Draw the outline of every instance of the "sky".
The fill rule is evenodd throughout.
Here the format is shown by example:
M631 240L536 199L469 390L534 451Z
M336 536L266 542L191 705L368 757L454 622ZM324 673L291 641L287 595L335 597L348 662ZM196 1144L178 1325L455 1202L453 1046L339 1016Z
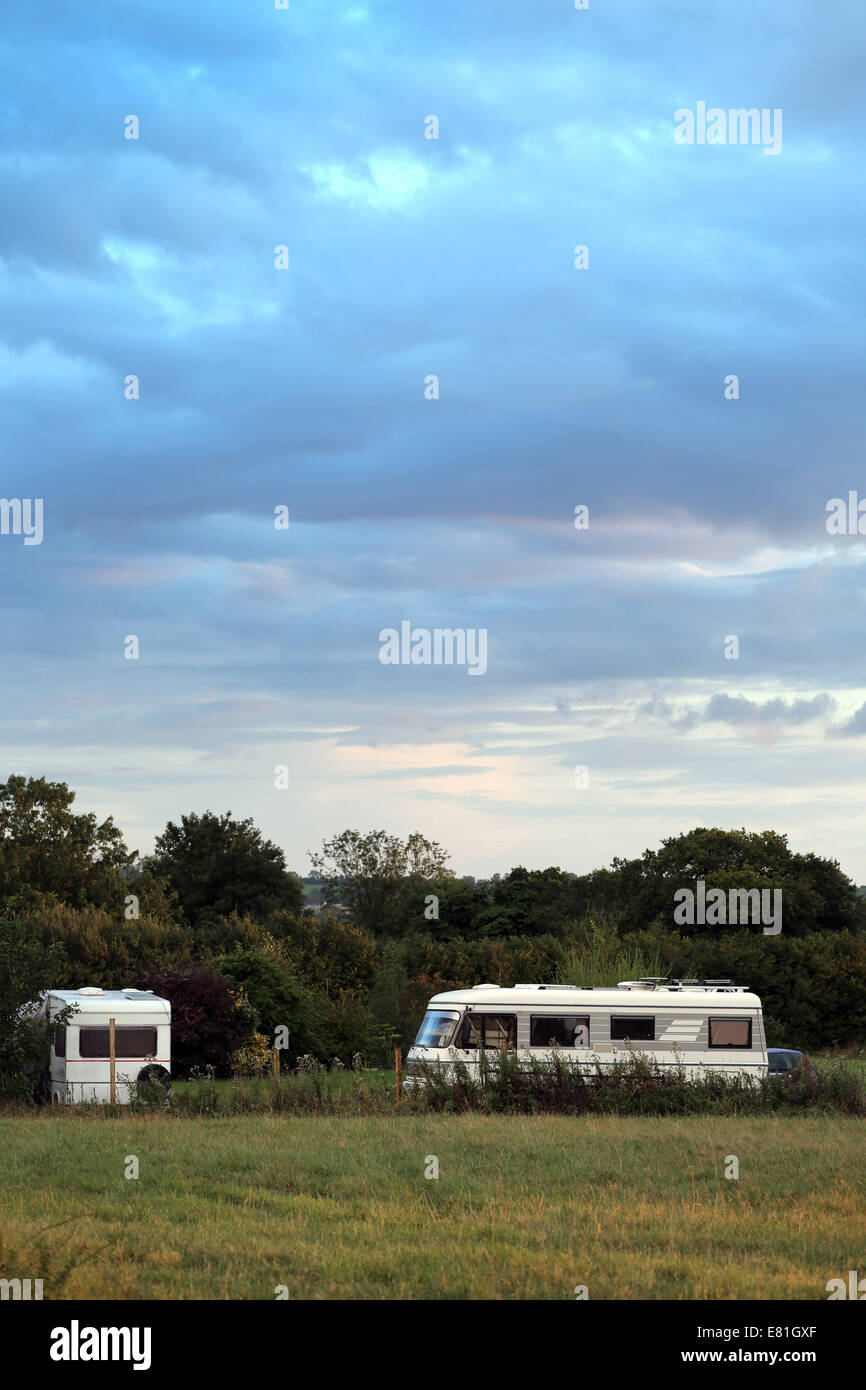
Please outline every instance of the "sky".
M863 269L866 16L859 1L704 0L700 7L620 0L437 0L436 4L326 0L113 3L78 0L54 8L7 0L1 27L0 412L5 499L43 499L42 541L0 533L1 768L70 783L79 809L114 816L130 848L146 854L167 821L207 809L252 817L300 874L322 841L347 827L423 833L447 847L457 873L485 875L519 864L583 872L701 824L776 830L866 883L866 537L828 532L828 502L866 493ZM382 634L403 624L488 634L486 667L382 663ZM679 142L676 113L699 105L773 112L782 145Z

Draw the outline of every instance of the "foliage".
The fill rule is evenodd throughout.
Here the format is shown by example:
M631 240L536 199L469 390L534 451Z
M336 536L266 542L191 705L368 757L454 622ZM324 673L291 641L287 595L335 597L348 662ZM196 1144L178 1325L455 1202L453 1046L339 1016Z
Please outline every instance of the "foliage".
M241 1046L231 1055L229 1065L233 1077L255 1077L263 1075L271 1062L272 1052L268 1037L259 1032L252 1032Z
M621 931L640 930L655 922L673 926L676 890L695 887L698 880L704 880L707 889L781 889L783 896L784 932L790 936L863 927L863 909L854 884L843 874L837 862L811 854L794 854L788 847L787 836L775 832L699 828L665 840L658 851L646 850L639 860L614 860L611 868L598 870L574 880L574 910L580 918L606 913L616 918ZM762 927L755 925L740 930L760 933Z
M51 985L58 988L79 988L85 986L120 989L129 986L140 973L157 964L190 964L192 956L192 944L188 932L182 925L143 915L137 919L128 920L101 907L87 906L79 909L43 902L28 916L28 930L46 951L55 943L63 947Z
M270 1047L275 1046L275 1033L278 1028L286 1028L289 1040L285 1053L291 1059L306 1052L322 1052L328 1049L327 1041L322 1038L313 1003L308 994L278 961L259 952L240 948L218 959L217 968L238 993L242 993L250 1007L255 1028L266 1036Z
M33 938L26 923L3 920L0 924L0 1096L23 1095L37 1083L42 1067L48 1056L49 1043L46 1025L33 1021L32 1016L42 995L55 985L63 954L61 946L55 944L46 951Z
M301 983L334 998L361 997L368 993L376 977L378 954L375 940L350 922L329 912L317 918L312 913L294 914L284 912L270 916L266 922L267 929L281 944L284 957L292 972Z
M610 927L590 921L585 927L580 937L566 953L558 972L558 983L589 987L608 986L615 987L620 981L669 977L671 973L657 947L633 943L625 945Z
M574 927L574 876L554 867L532 871L518 865L504 876L476 882L449 876L408 886L399 904L397 925L391 935L406 936L429 930L440 940L466 940L499 939L521 936L567 935ZM428 897L432 892L437 898L435 917L428 916Z
M541 936L564 933L572 925L574 918L573 895L573 876L555 867L539 870L530 870L518 865L502 878L485 885L488 901L473 918L472 935L479 937Z
M214 970L195 966L158 966L139 975L135 982L139 988L151 990L170 1001L172 1037L172 1073L182 1077L194 1066L203 1067L211 1064L220 1075L229 1072L231 1054L251 1033L253 1020L248 1006L223 977Z
M135 856L127 850L111 816L99 824L94 813L75 814L71 809L76 795L63 783L12 775L0 787L0 908L8 915L24 915L39 899L80 907L89 904L120 908L125 892L124 871L130 868Z
M436 884L451 875L444 865L449 855L438 844L415 832L404 841L381 830L363 834L356 830L347 830L323 843L321 851L310 855L313 870L322 880L324 902L334 910L344 912L360 930L378 938L404 934L407 899L417 897L419 888Z
M473 1072L459 1060L448 1073L431 1064L421 1064L416 1087L420 1104L438 1111L480 1111L484 1113L581 1113L631 1115L684 1115L702 1113L733 1115L772 1113L816 1113L866 1116L866 1085L861 1072L842 1062L818 1069L803 1066L783 1083L771 1076L758 1082L744 1075L727 1076L718 1072L692 1079L682 1068L664 1066L642 1054L609 1064L596 1063L589 1073L566 1056L524 1059L514 1054L482 1054L478 1069Z
M182 816L180 826L170 822L156 841L155 853L146 864L150 872L166 882L174 893L186 920L195 926L204 917L218 917L232 913L262 915L280 908L299 911L303 902L302 885L297 877L286 870L284 853L279 847L264 838L251 819L240 821L233 819L230 811L220 815L207 811L201 815L193 814Z

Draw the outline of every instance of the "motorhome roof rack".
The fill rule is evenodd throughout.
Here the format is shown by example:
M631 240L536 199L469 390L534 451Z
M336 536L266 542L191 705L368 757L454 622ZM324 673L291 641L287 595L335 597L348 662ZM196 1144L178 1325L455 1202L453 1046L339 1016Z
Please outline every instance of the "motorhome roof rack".
M723 986L730 987L734 986L734 981L730 978L692 978L684 977L682 978L673 978L668 982L673 985L681 985L705 987L718 986Z
M684 978L644 977L636 980L619 981L617 987L624 989L668 990L677 991L694 989L715 992L746 992L750 988L745 985L736 985L731 978Z
M545 984L535 982L531 983L518 983L513 986L514 989L540 989L544 990L548 989L565 990L581 989L586 987L569 984Z
M681 979L674 979L669 982L669 987L682 988L693 988L724 992L728 991L735 992L745 992L749 990L749 985L738 985L730 978L702 978L696 979L685 978Z
M697 989L702 990L747 992L750 986L735 984L731 978L688 978L642 977L634 980L623 980L618 982L616 988L623 989L668 990ZM607 987L566 984L533 982L516 984L511 988L523 990L578 990L584 992ZM474 986L473 989L498 989L502 986L484 984Z

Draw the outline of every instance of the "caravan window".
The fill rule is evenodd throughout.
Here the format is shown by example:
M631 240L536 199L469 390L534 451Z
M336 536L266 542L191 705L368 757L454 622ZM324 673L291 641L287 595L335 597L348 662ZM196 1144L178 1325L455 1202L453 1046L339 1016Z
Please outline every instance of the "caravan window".
M584 1047L589 1046L589 1017L565 1016L530 1016L530 1047Z
M655 1034L655 1022L654 1017L611 1016L611 1040L644 1041L654 1040Z
M751 1038L752 1025L750 1019L731 1019L709 1018L709 1046L746 1049L750 1049L752 1045Z
M66 1054L66 1027L62 1026L56 1025L54 1029L53 1047L56 1058L65 1058Z
M512 1015L469 1013L465 1019L461 1042L461 1047L469 1049L483 1048L501 1050L503 1046L512 1051L516 1045L516 1017Z
M155 1027L140 1027L120 1026L115 1028L115 1058L126 1058L143 1059L147 1057L155 1057L157 1048L157 1031ZM109 1027L81 1027L79 1031L79 1055L83 1058L108 1059L110 1051Z

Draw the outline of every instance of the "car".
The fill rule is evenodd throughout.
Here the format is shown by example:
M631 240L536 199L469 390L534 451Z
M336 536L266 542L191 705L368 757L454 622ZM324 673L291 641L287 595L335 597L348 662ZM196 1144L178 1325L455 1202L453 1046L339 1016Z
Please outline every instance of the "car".
M768 1076L790 1079L790 1074L802 1070L802 1075L811 1079L815 1077L815 1071L807 1055L800 1051L794 1049L776 1048L767 1048Z

